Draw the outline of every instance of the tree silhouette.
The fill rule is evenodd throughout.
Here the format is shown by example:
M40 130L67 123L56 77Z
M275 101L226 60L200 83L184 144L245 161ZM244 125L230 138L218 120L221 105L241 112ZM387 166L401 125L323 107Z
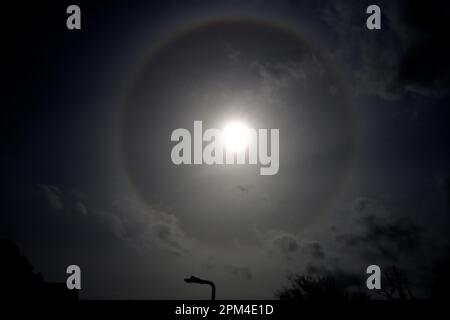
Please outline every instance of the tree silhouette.
M403 301L408 300L415 300L415 297L411 291L409 281L407 277L395 266L392 266L383 273L383 283L381 289L377 291L377 293L389 300L399 300Z
M2 262L0 265L0 281L2 285L2 298L11 299L34 299L38 298L39 291L41 291L43 287L43 278L42 274L33 272L33 268L27 258L20 254L18 246L12 241L5 239L0 239L0 259Z
M366 300L368 299L367 295L360 293L349 293L346 286L338 283L333 276L324 276L326 277L314 276L296 275L290 277L290 286L283 288L275 293L276 297L282 300L292 300L304 302L337 302L351 300Z
M44 300L73 301L78 300L78 290L68 290L65 283L55 283L45 282L42 274L33 272L33 267L26 257L21 254L18 246L12 241L5 239L0 239L0 278L1 288L0 299L4 301L23 300L37 300L41 301Z

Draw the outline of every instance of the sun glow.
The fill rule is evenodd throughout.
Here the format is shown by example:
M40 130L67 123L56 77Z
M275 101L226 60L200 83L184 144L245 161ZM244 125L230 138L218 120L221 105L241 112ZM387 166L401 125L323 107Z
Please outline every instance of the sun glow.
M244 123L238 121L234 121L229 123L223 128L222 133L222 138L224 145L227 150L235 152L236 151L240 151L248 146L250 138L250 134L249 129Z

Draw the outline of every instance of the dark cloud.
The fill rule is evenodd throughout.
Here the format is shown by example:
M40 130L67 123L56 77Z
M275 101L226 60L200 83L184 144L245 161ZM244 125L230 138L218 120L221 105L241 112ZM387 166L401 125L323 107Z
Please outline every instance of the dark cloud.
M371 1L331 1L324 7L323 18L335 33L337 41L335 49L331 55L331 59L337 64L344 66L349 82L358 94L376 95L385 99L397 99L407 91L423 95L443 96L449 93L450 76L448 58L450 52L448 42L445 41L447 28L446 23L450 17L449 3L443 2L436 2L425 4L421 1L381 1L376 4L380 6L382 13L382 30L368 31L365 23L368 15L364 14Z
M358 222L362 224L365 231L362 235L356 234L345 234L339 235L335 238L350 246L356 246L368 249L366 253L371 256L380 254L394 262L397 261L399 253L416 253L422 248L422 228L408 220L398 220L384 224L380 219L372 215L363 218Z
M240 191L244 193L248 193L250 190L251 189L247 186L242 185L238 185L237 187Z
M308 243L302 244L307 253L311 255L313 258L318 259L323 259L325 256L325 254L321 245L317 242L312 242Z
M225 265L224 268L225 271L235 276L242 277L246 279L250 279L252 278L252 274L248 267L242 267L231 265Z
M188 247L190 241L180 226L177 218L172 214L160 210L156 208L146 207L142 207L137 199L121 199L116 201L110 212L104 214L109 214L117 220L120 236L133 243L141 249L146 250L159 249L178 255L190 252Z
M423 228L405 215L397 216L385 207L381 202L368 198L358 198L353 203L353 208L355 213L354 218L351 224L358 227L343 233L337 233L336 240L342 242L351 247L358 247L366 255L373 258L381 255L381 256L394 262L397 262L400 256L411 254L417 255L423 247Z
M305 270L308 275L319 275L321 276L327 273L328 271L326 267L324 266L319 266L315 264L309 264L306 266L306 270Z
M450 46L448 41L443 40L447 37L448 23L450 16L450 4L447 2L433 2L425 5L423 1L415 0L397 4L393 25L406 43L406 49L404 55L401 60L397 77L397 81L405 87L422 94L448 94L450 86L450 69L448 61L450 54Z
M187 244L189 241L179 225L177 218L170 214L154 208L144 208L139 205L139 201L127 198L114 201L113 205L106 209L89 208L89 204L85 203L78 192L70 191L65 191L58 187L45 184L30 187L27 193L21 193L19 201L27 205L9 204L10 209L16 212L5 222L15 228L9 232L20 234L22 233L16 229L28 224L27 221L36 221L33 229L23 236L28 240L39 238L52 240L67 241L69 245L73 241L81 242L87 245L92 239L97 239L103 235L108 238L113 238L126 241L138 250L151 251L156 249L166 251L175 254L179 254L188 252ZM49 224L55 226L50 230L46 230Z
M354 205L355 209L358 213L362 213L372 202L372 200L367 198L359 198L354 201Z
M327 237L322 234L317 238L325 255L322 259L309 260L304 269L307 274L318 276L331 276L354 281L355 287L359 278L360 286L367 266L373 264L381 265L382 270L387 270L393 266L401 270L402 274L409 282L413 291L417 296L426 297L430 295L430 289L436 278L441 276L431 276L430 271L442 261L447 261L448 254L446 244L449 240L447 234L441 231L448 225L445 219L429 219L429 211L441 196L441 188L432 188L434 196L427 199L428 203L424 205L425 197L418 199L407 198L406 203L392 202L391 197L385 195L384 200L367 197L359 197L349 203L345 210L336 215L336 220L330 221L334 231ZM434 213L435 218L441 215L445 209L443 202L434 208L441 214ZM424 219L421 218L422 210L426 211Z

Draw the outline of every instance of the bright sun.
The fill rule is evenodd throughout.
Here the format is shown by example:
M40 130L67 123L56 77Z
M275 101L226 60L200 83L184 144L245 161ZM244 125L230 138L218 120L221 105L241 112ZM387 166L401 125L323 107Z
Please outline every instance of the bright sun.
M230 151L236 152L246 148L249 143L250 135L248 127L244 123L237 121L228 123L223 129L222 132L222 138L225 148Z

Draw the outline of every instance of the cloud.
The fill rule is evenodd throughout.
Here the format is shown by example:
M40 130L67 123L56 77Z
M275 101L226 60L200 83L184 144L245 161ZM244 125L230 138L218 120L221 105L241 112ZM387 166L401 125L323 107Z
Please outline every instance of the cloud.
M148 206L144 206L137 200L129 198L116 200L109 214L116 218L118 225L118 232L122 238L136 245L139 250L147 250L160 249L176 255L180 255L189 252L188 244L190 241L185 233L182 229L176 216L153 207Z
M437 258L443 256L448 256L445 245L449 241L443 241L442 236L431 227L432 222L425 225L418 222L421 213L407 210L397 202L392 202L371 197L363 196L351 201L329 221L333 232L327 233L322 232L317 235L316 241L301 241L301 251L307 255L303 258L306 262L301 270L311 275L325 276L329 275L349 282L364 279L366 267L371 264L381 265L382 270L388 267L395 266L404 271L404 276L408 278L414 291L420 296L426 296L430 277L429 270L433 268ZM418 211L419 210L414 201L410 199L410 205Z
M249 268L247 267L240 267L232 265L225 265L224 268L225 271L235 276L242 277L249 280L250 279L252 278L252 273L251 273Z
M51 210L56 211L63 211L63 210L77 214L87 215L87 208L82 201L82 195L76 191L66 192L55 186L46 184L39 184L35 187L37 188L38 197L41 197L45 207Z
M269 250L277 252L288 257L298 252L300 247L299 241L295 235L283 232L278 233L272 231L268 233L267 243Z
M380 202L374 199L362 197L355 200L352 205L354 214L350 223L353 227L346 231L337 232L336 240L343 243L347 246L359 249L361 254L374 259L381 257L392 262L397 262L404 255L419 253L423 245L423 228L404 216L397 216L389 210Z
M302 238L298 235L286 231L278 230L271 230L264 232L259 232L259 236L262 241L262 246L270 256L272 254L278 254L285 258L290 262L292 266L305 266L305 261L318 260L324 260L326 256L324 248L319 241Z
M64 196L61 190L58 188L54 186L42 184L38 184L37 187L39 192L40 191L41 192L45 202L48 206L50 208L54 210L59 210L63 209L65 205L65 201Z
M273 97L277 94L279 90L291 88L296 82L307 79L303 64L299 62L293 61L274 63L254 61L250 65L251 68L255 69L260 78L262 92L268 97Z
M80 213L84 215L87 215L88 211L87 207L81 202L76 202L74 205L74 209L75 211Z
M307 242L302 245L303 249L307 254L316 259L323 259L325 256L325 254L322 247L320 243L316 242Z
M382 1L378 3L382 12L382 30L370 31L365 26L366 15L365 11L371 1L330 1L324 8L321 16L335 34L337 42L330 55L332 61L344 69L350 83L355 90L355 94L375 95L388 100L397 99L407 92L428 96L438 96L447 95L450 82L450 67L446 60L450 53L449 45L445 40L446 22L449 18L449 4L443 2L431 5L425 5L420 1Z
M418 253L422 246L422 229L421 227L406 220L397 220L393 222L384 223L374 215L365 217L360 222L364 227L365 232L361 234L343 234L336 236L337 240L343 242L347 245L364 249L365 256L374 257L381 256L389 260L393 263L398 261L401 255Z
M66 191L61 188L46 184L39 184L35 188L31 188L30 193L23 195L33 209L17 207L13 209L19 211L15 216L26 215L21 218L23 225L33 217L34 228L28 232L28 237L62 241L71 241L78 238L88 243L90 239L99 244L101 238L108 239L113 238L117 240L126 242L140 252L148 252L156 250L176 255L180 255L189 252L189 245L192 241L182 229L176 216L154 207L142 205L136 198L123 198L115 200L112 205L99 209L89 202L80 192Z
M231 65L235 65L239 63L241 54L240 51L236 50L230 43L227 43L226 46L226 54L228 58Z
M244 193L249 193L250 189L250 187L249 186L245 186L240 184L240 185L237 186L237 187L239 190L240 191Z

